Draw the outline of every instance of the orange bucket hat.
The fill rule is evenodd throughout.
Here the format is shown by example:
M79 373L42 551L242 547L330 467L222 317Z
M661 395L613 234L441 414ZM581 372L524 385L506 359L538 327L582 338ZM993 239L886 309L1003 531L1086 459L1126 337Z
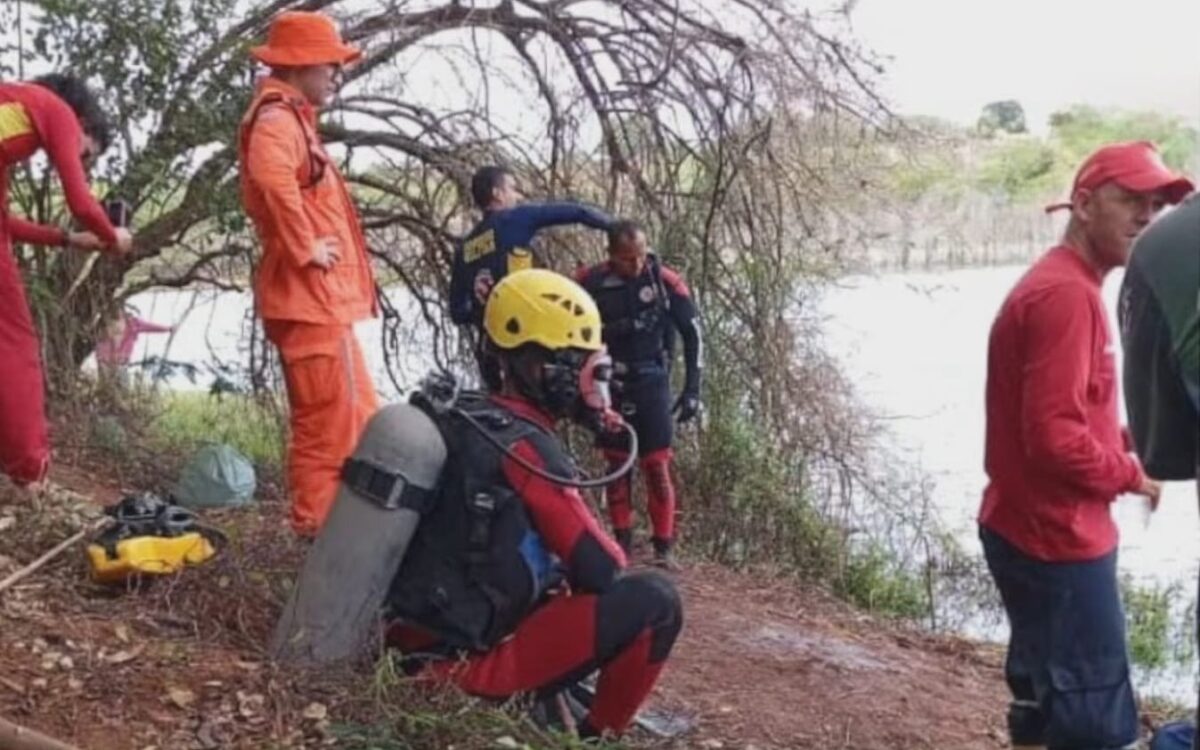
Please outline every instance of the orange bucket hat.
M266 44L251 48L250 56L272 67L297 67L332 64L346 64L362 58L362 52L357 48L344 44L339 33L332 20L323 14L312 12L291 11L280 14L270 25Z

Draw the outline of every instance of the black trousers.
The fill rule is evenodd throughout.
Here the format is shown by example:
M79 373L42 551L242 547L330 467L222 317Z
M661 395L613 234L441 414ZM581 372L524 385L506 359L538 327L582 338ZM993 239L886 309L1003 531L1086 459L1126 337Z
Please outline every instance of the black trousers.
M1118 587L1115 551L1098 559L1080 562L1050 563L1031 558L991 530L980 529L987 564L998 588L1012 629L1006 664L1006 676L1013 698L1009 714L1010 738L1015 745L1045 745L1052 750L1112 750L1133 744L1139 737L1139 720L1130 677L1124 614Z

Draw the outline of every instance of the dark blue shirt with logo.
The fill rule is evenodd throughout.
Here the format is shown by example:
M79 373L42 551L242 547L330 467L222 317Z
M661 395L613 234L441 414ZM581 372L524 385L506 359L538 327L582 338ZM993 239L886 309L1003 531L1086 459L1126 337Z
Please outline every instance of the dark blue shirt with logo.
M511 272L533 267L533 257L530 245L537 232L546 227L571 224L580 224L606 232L614 221L600 209L572 202L522 203L510 209L489 212L464 238L454 252L449 298L451 320L457 324L479 323L482 319L482 306L475 297L474 288L476 280L481 274L488 274L495 283Z

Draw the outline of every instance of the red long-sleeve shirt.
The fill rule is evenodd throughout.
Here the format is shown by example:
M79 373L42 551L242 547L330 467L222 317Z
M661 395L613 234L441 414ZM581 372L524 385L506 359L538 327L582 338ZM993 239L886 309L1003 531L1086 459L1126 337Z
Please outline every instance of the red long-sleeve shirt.
M1035 559L1057 562L1097 559L1117 546L1117 530L1108 507L1118 493L1136 490L1143 476L1139 462L1126 452L1117 410L1116 378L1112 340L1100 293L1101 278L1075 251L1060 245L1043 256L1016 285L1000 309L990 334L986 396L987 419L985 465L989 479L978 521Z
M36 224L8 215L8 174L10 167L29 158L39 149L44 149L59 176L69 210L89 230L107 244L112 245L117 242L116 233L104 210L91 192L82 162L82 131L77 116L66 103L45 87L20 83L0 83L0 214L12 240L34 244L60 245L65 243L65 233L60 229Z

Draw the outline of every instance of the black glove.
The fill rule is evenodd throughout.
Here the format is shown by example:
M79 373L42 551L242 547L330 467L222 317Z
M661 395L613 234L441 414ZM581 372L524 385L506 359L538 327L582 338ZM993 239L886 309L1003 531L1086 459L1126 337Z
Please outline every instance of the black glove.
M677 399L672 409L672 413L677 414L677 422L681 424L689 421L695 418L699 412L700 408L700 400L698 394L692 392L684 391Z

